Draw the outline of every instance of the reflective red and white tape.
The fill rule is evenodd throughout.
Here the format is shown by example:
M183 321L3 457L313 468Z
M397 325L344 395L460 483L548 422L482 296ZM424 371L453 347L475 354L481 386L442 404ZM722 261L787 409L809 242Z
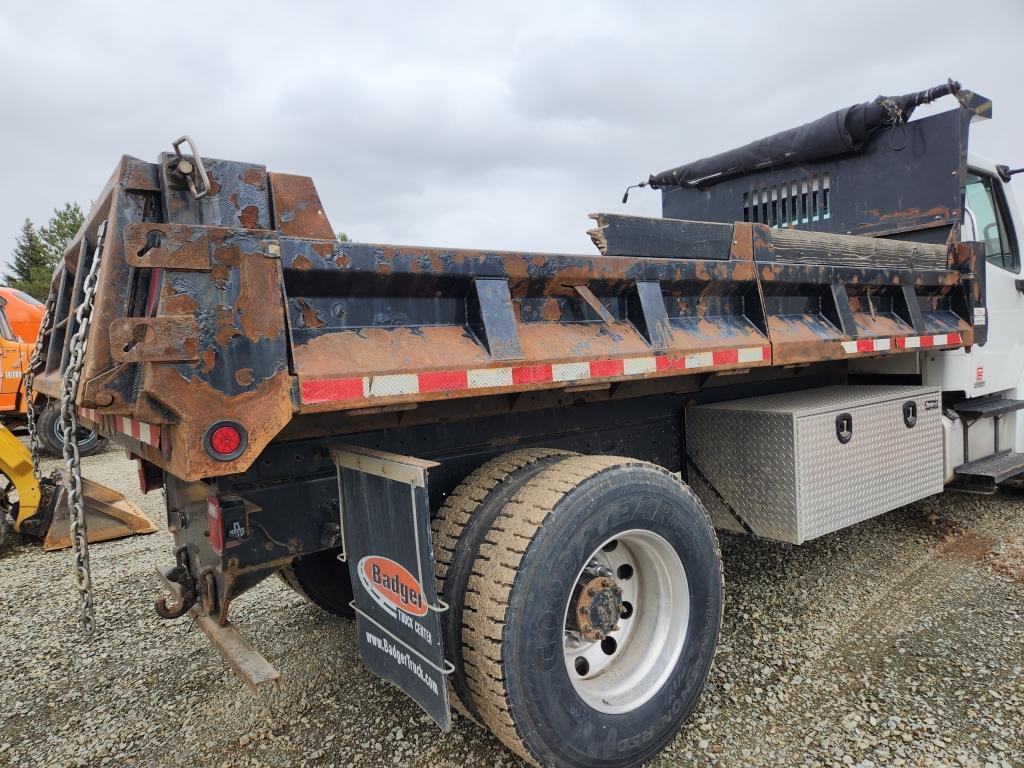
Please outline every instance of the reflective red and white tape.
M308 404L443 392L454 392L548 383L568 383L627 377L636 377L670 371L697 370L771 361L771 348L768 345L697 353L676 357L662 355L581 362L442 371L416 374L392 374L364 377L325 379L310 379L300 382L301 402Z
M944 346L959 345L963 344L961 335L957 333L946 334L915 336L896 339L896 346L901 349L910 349L940 347Z
M848 354L859 354L883 352L891 351L894 341L896 349L907 350L962 345L962 336L958 333L891 338L880 338L841 342L843 350Z
M888 351L891 349L891 339L887 338L879 338L875 339L867 339L852 341L846 341L842 342L842 347L847 354L858 354Z
M129 417L117 415L106 416L115 431L152 446L159 447L160 439L160 427L135 420ZM80 408L78 414L98 425L103 425L104 415L99 413L96 409L88 408Z

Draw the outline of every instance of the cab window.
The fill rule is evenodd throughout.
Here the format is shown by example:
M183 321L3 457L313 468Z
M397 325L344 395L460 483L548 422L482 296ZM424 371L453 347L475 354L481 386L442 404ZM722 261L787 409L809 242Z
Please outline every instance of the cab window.
M17 339L10 326L5 311L0 307L0 337L8 341L16 341Z
M26 303L35 306L46 306L34 297L20 290L14 290L12 293Z
M969 211L965 221L974 229L973 239L983 242L985 246L986 260L997 267L1014 272L1019 272L1020 265L1015 245L1005 225L1004 208L1001 195L992 178L984 175L968 174L966 186L966 204Z

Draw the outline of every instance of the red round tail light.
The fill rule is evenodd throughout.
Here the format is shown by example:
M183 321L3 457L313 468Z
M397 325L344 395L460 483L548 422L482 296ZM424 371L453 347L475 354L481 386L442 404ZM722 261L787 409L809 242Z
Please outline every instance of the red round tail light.
M243 426L233 421L218 421L208 427L204 436L204 446L208 454L217 460L228 461L238 457L247 448L247 433Z

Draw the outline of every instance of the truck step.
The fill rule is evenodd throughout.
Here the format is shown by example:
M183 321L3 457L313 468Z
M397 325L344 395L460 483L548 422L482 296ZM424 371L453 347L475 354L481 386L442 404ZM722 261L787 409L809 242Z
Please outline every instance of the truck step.
M986 494L994 493L998 484L1019 474L1024 473L1024 453L1004 451L963 464L955 468L956 480L950 487L962 491Z
M986 400L969 400L954 404L952 409L960 415L975 419L996 417L1024 408L1024 400L999 398Z

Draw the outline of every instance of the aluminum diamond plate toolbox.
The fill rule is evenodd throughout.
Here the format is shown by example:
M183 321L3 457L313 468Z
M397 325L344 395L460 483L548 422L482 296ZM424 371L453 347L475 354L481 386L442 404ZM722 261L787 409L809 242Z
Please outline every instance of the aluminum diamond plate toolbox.
M708 508L717 527L739 530L748 529L757 536L798 544L864 520L943 490L941 395L937 389L927 387L866 385L826 387L691 407L686 411L686 439L691 483Z

